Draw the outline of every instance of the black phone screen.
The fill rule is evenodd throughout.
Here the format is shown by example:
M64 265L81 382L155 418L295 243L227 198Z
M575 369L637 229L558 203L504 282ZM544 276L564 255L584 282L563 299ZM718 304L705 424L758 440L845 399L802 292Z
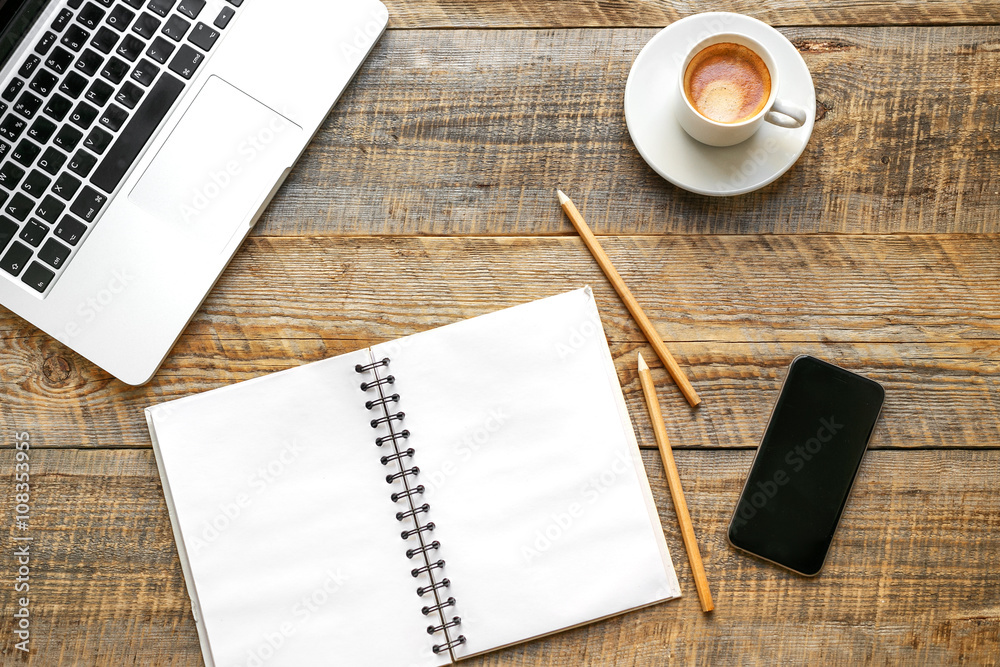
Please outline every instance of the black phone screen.
M728 537L732 545L805 575L816 575L821 569L884 401L884 389L878 383L813 357L803 356L792 361L730 525Z

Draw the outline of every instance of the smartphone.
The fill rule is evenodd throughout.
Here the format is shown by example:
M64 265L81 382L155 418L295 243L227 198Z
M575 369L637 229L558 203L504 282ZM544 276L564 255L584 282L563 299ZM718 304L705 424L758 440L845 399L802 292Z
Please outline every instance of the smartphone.
M791 363L730 524L728 538L731 545L803 575L814 576L821 570L884 401L884 388L876 382L811 356L799 356Z

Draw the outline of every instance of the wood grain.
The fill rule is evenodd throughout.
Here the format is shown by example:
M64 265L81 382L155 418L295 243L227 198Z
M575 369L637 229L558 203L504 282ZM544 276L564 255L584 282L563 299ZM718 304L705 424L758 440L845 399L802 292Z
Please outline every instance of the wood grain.
M389 10L392 28L482 27L496 28L611 27L660 27L690 14L706 11L728 11L746 14L773 25L856 25L863 24L896 25L974 23L1000 23L1000 10L995 3L983 0L964 3L953 0L910 0L905 2L837 0L831 2L813 3L802 0L777 0L765 3L743 0L707 4L680 0L637 0L629 2L611 2L595 0L384 0Z
M920 28L788 28L782 32L795 43L812 71L819 103L814 134L803 156L787 174L761 191L733 198L710 198L685 192L661 179L639 156L627 132L622 104L629 68L654 30L400 31L388 33L324 126L257 227L257 235L450 235L571 234L553 193L559 186L573 199L597 234L776 233L1000 232L1000 92L994 77L1000 65L1000 26Z
M755 447L787 365L799 353L810 353L855 369L886 385L890 399L874 445L881 447L975 447L1000 445L1000 237L976 236L738 236L606 237L603 245L688 374L705 404L692 413L661 368L653 368L668 420L677 421L675 445L683 447ZM252 239L238 255L150 386L128 388L10 313L0 315L8 343L0 349L0 399L12 428L39 427L49 447L147 447L148 437L141 410L148 405L313 361L588 284L592 284L633 415L645 411L633 368L621 359L638 351L655 358L641 333L579 239L462 238L342 239Z
M872 452L867 456L824 572L817 579L803 579L733 551L724 541L725 528L751 460L751 452L677 452L677 461L716 593L717 610L707 618L700 612L688 568L682 567L683 551L656 451L647 451L644 459L685 598L471 661L470 667L603 664L738 663L759 654L781 664L900 664L954 663L995 664L1000 651L1000 585L993 568L1000 545L1000 501L994 489L1000 451ZM151 451L34 450L31 454L35 493L30 534L34 539L33 582L33 656L25 665L201 664L195 630ZM0 662L13 663L10 614L0 616ZM0 570L0 599L9 610L13 591L8 558ZM13 452L0 450L0 481L11 485ZM10 513L4 512L4 528L10 531Z

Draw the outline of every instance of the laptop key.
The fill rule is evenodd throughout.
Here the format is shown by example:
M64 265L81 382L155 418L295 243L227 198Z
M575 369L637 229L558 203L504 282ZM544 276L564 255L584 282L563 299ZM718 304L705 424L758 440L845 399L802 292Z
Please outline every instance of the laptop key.
M70 72L59 86L60 92L71 98L75 99L81 96L90 81L76 72Z
M147 59L143 58L132 71L131 78L144 86L148 87L159 72L159 68Z
M80 101L70 115L70 121L82 129L88 129L96 119L99 113L97 109L85 102Z
M187 32L191 25L191 23L177 15L173 15L168 20L164 26L162 32L175 41L180 41Z
M147 39L151 39L155 35L161 24L161 20L148 13L142 13L132 26L132 31Z
M58 82L58 77L47 70L41 69L35 76L29 85L30 89L43 96L47 96L55 87Z
M97 163L98 158L88 152L81 149L74 155L69 164L69 169L74 173L84 178L89 174Z
M67 156L53 147L48 147L42 155L38 163L39 167L51 175L55 176L66 162Z
M117 102L130 109L134 109L142 97L145 91L141 88L137 86L130 81L126 83L115 97Z
M79 12L77 16L77 22L91 30L95 29L101 22L106 13L102 8L92 2L88 2Z
M103 154L111 143L113 139L112 135L99 127L94 127L88 135L84 142L84 146L98 154Z
M117 140L90 179L97 187L108 193L112 192L117 186L171 108L185 86L181 81L164 73L149 91L145 99L135 112Z
M46 61L46 66L58 73L62 74L66 72L74 60L74 56L70 53L61 47L56 47L49 56Z
M24 167L30 168L33 164L35 159L41 151L39 147L24 138L11 153L13 159Z
M41 59L37 56L33 54L29 54L19 70L18 75L26 79L30 78L31 74L37 69L37 66L41 63Z
M225 29L235 14L235 10L230 7L224 7L220 12L214 22L215 26L220 29Z
M98 53L88 48L84 50L74 65L75 68L87 76L92 76L99 71L105 59Z
M60 269L72 250L55 239L48 239L38 254L39 259L56 269Z
M38 221L31 219L23 228L19 236L19 238L34 247L38 247L48 233L49 229L47 226Z
M157 36L153 41L145 54L160 64L165 64L176 48L173 44L161 36Z
M6 248L15 237L19 229L19 225L10 219L0 215L0 252L6 249Z
M130 66L124 61L116 57L112 57L105 65L100 75L113 83L117 84L121 82L127 74Z
M54 94L45 106L44 113L57 121L61 121L66 115L72 107L72 102L58 94Z
M107 197L90 186L84 186L76 199L70 209L72 213L87 222L91 222L96 218L106 201Z
M55 32L61 32L72 21L73 13L71 10L64 8L53 21L50 27Z
M67 4L70 8L77 9L81 6L83 0L67 0Z
M125 3L132 7L136 9L142 7L144 0L124 0Z
M119 39L119 34L103 25L94 36L90 44L103 53L108 54L113 50Z
M23 222L34 208L34 201L22 193L17 191L9 202L5 206L4 211L9 215L21 222Z
M35 52L42 56L46 55L53 44L57 41L58 37L55 32L47 31L42 37L36 45Z
M137 37L131 34L126 34L116 49L115 53L124 58L130 62L134 62L145 49L145 43Z
M99 79L93 82L87 92L85 98L92 103L100 107L108 102L114 92L114 88L104 81Z
M237 7L239 7L243 4L243 0L227 0L229 3Z
M50 177L38 170L32 170L29 175L22 184L21 189L34 197L41 197L48 188L52 181Z
M62 214L65 209L65 205L52 195L46 195L35 211L35 215L39 216L42 220L50 224L55 223Z
M0 261L0 268L15 276L19 275L22 271L25 264L29 261L33 251L27 246L15 240L10 248Z
M10 144L0 140L0 160L7 155L10 149Z
M33 118L42 105L42 100L29 92L23 92L17 103L13 106L13 110L25 117L29 119Z
M163 17L165 17L170 11L176 0L151 0L147 6L149 9Z
M40 293L44 292L55 276L54 272L44 266L37 261L32 263L22 278L22 282L28 285Z
M66 214L54 231L54 235L74 247L86 231L86 227L83 223Z
M0 96L5 100L12 103L13 101L24 86L24 81L19 78L13 78Z
M106 23L119 32L125 31L137 14L121 5L116 5L107 19Z
M8 161L3 164L0 168L0 185L11 191L17 185L26 172L12 162Z
M199 22L189 36L188 40L204 50L209 51L217 40L220 34L219 32L203 23Z
M16 141L20 137L27 125L26 121L13 115L9 114L0 123L0 136L4 137L12 141Z
M81 132L69 125L64 125L57 134L53 140L56 145L68 152L74 150L83 136Z
M200 13L204 8L206 4L206 0L181 0L181 1L177 8L179 12L193 19L197 18Z
M64 173L60 175L52 189L53 193L68 202L71 200L81 185L81 181L68 173Z
M100 119L100 124L108 128L112 131L117 131L123 126L128 117L128 112L114 104L110 104L105 110Z
M173 71L186 79L190 79L194 74L198 67L204 59L204 55L185 43L180 48L177 54L170 63L169 68Z
M53 123L44 117L38 117L28 131L28 136L32 139L42 144L47 143L58 127Z
M74 51L79 51L86 43L90 37L90 33L78 25L71 25L64 33L60 43Z

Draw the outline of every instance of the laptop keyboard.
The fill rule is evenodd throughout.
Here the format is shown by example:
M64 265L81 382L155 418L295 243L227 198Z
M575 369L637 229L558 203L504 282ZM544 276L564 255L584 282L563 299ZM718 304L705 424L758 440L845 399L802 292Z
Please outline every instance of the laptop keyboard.
M193 77L235 15L244 0L68 0L0 91L0 269L44 295L99 220L109 196L120 184L189 81Z

